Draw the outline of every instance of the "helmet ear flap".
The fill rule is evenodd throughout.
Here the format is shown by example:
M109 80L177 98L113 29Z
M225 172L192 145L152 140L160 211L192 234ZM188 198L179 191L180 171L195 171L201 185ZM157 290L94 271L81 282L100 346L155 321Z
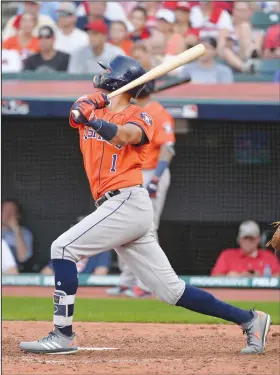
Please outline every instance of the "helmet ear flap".
M93 81L93 85L95 88L99 88L100 86L101 76L100 74L96 74L95 76L94 74Z
M146 89L147 85L147 83L143 84L145 85L141 85L134 96L135 99L139 96L144 89Z

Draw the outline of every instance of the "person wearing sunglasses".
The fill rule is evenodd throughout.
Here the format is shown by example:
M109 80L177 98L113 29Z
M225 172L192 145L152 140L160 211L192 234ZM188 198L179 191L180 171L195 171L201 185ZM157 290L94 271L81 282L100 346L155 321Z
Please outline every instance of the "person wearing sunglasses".
M47 26L42 26L39 31L39 53L36 54L29 57L25 62L24 70L28 70L40 72L66 71L67 71L68 67L69 59L69 54L59 51L54 48L55 42L55 36L54 31L51 27Z

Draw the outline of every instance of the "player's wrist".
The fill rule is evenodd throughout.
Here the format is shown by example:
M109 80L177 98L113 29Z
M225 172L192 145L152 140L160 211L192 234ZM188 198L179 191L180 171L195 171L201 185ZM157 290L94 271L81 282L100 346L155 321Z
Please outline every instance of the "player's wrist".
M151 182L157 185L159 181L159 177L155 175L154 175L151 180Z

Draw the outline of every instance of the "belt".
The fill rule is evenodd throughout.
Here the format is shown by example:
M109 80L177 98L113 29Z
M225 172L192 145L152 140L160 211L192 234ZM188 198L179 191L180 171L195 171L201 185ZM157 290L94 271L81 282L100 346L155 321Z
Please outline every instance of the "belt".
M126 188L121 188L123 189L119 189L111 191L106 192L104 195L97 200L96 199L95 204L96 208L100 207L104 202L113 197L120 194L124 189L128 189ZM136 185L131 187L138 187L143 188L143 187L142 183L141 185Z

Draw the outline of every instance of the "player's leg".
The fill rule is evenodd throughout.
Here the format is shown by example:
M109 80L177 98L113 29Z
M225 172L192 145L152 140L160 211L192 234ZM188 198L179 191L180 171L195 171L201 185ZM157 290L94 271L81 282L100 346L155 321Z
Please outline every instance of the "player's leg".
M129 242L144 235L152 227L153 213L152 206L150 200L147 196L147 192L143 189L135 187L136 188L126 189L119 194L109 199L93 213L61 235L51 246L51 256L55 274L54 311L53 320L55 331L42 340L33 342L24 342L19 346L25 351L50 353L61 352L68 352L77 350L77 346L73 343L74 337L72 330L72 324L74 309L75 296L78 286L76 262L78 262L82 256L92 256L102 251L106 251ZM144 199L140 199L143 195Z
M165 203L166 198L170 184L171 177L169 168L167 168L162 175L159 182L158 186L158 190L156 196L156 198L152 200L154 211L154 234L157 240L158 240L158 236L157 232L159 228L160 223L160 219L162 214Z
M126 264L119 255L117 255L118 261L118 265L121 272L120 275L120 281L118 286L110 288L106 290L107 294L111 296L118 296L122 295L128 291L131 291L135 286L137 282L137 278Z
M127 245L121 247L116 250L131 269L161 300L169 304L178 306L203 314L223 319L240 325L247 334L248 338L248 346L243 351L243 353L259 353L263 352L266 336L268 332L270 324L270 315L263 313L258 313L241 309L219 300L209 293L203 290L185 284L185 282L178 277L172 268L165 254L159 245L155 240L151 231L141 238Z
M162 175L159 182L158 187L156 198L152 199L151 198L152 202L154 211L154 217L153 234L158 242L158 232L160 221L166 198L167 194L170 184L171 177L170 176L170 171L168 167ZM134 297L146 298L152 295L150 290L138 277L137 280L136 287L132 290L126 290L125 295L129 296ZM144 175L144 183L149 180L149 175L145 180L145 173Z

